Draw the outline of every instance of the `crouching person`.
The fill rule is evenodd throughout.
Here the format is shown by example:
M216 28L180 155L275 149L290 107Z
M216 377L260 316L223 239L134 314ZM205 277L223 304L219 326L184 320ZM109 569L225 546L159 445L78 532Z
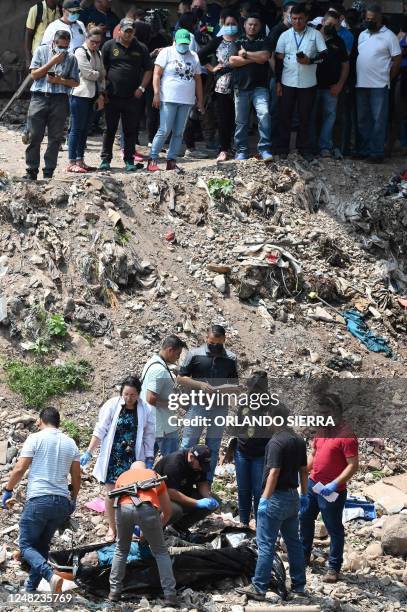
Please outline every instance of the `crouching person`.
M127 559L131 544L134 527L138 525L149 545L156 562L165 599L164 606L177 606L176 583L173 572L171 560L164 540L163 529L171 517L171 504L165 483L161 482L159 486L144 490L138 490L137 496L141 503L136 506L129 495L124 494L119 497L116 513L117 542L110 575L110 588L109 599L116 602L120 600ZM116 480L115 489L157 476L153 470L145 468L144 462L138 460Z
M25 585L25 593L35 593L42 577L50 583L51 594L61 592L63 579L54 573L48 561L49 547L55 531L63 525L75 509L81 479L80 474L79 451L74 441L59 430L60 416L57 408L47 407L40 412L38 424L40 431L29 435L23 446L20 456L7 482L1 505L5 508L7 500L11 498L13 490L29 467L28 483L25 506L20 520L20 532L19 545L23 558L30 564L30 573ZM68 473L71 477L71 494L68 488Z
M155 467L156 471L163 476L167 476L167 484L172 510L170 523L188 540L191 538L188 529L197 522L202 520L219 506L218 502L211 496L210 487L207 477L211 464L211 450L206 445L196 445L188 449L174 452L162 458Z

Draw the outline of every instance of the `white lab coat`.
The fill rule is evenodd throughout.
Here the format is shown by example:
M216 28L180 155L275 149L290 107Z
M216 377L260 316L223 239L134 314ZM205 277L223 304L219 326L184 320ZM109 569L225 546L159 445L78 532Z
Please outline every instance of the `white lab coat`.
M118 419L123 405L123 400L119 395L108 400L100 409L98 419L92 434L101 440L101 445L99 454L93 472L93 476L100 482L105 482L106 475ZM146 457L154 457L155 429L155 419L154 414L150 405L139 398L137 404L138 427L136 440L134 461L138 460L145 461Z

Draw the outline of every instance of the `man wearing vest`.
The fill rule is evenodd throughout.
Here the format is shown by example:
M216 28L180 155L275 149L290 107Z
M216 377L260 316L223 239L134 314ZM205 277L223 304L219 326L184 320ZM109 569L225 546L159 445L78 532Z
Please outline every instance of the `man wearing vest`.
M171 560L164 539L163 528L169 521L171 514L171 504L165 483L161 482L158 486L145 490L138 489L136 498L137 506L130 495L124 494L119 497L116 512L117 542L110 575L110 589L109 600L116 602L120 600L123 581L126 570L126 563L135 526L139 526L143 535L147 541L155 558L165 599L164 606L177 607L176 586ZM138 461L132 464L131 469L121 474L114 487L118 488L158 476L152 469L146 469L144 462Z
M25 46L27 69L30 65L34 52L41 42L45 31L50 24L62 16L62 12L58 4L59 4L58 0L40 0L29 9L26 23L25 42Z
M79 20L81 9L80 0L64 0L62 7L62 17L49 24L44 33L42 40L42 44L49 44L54 38L56 31L65 30L70 33L70 43L69 50L72 54L76 49L84 44L86 35L86 30L84 24Z

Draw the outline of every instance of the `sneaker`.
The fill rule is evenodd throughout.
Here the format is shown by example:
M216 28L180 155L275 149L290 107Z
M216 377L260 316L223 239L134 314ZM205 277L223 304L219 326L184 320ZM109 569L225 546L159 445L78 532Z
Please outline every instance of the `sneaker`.
M133 172L138 170L139 168L140 170L140 165L138 164L139 163L135 164L131 162L125 162L125 171L128 172Z
M37 179L37 174L39 174L34 172L28 171L27 171L25 175L22 178L25 180L29 180L36 181Z
M143 155L142 155L136 151L135 150L134 158L133 156L134 162L143 162L144 160L144 159Z
M53 172L48 171L44 170L43 173L43 178L46 179L52 179L53 175Z
M22 134L21 138L23 143L23 144L27 145L30 144L31 140L31 133L27 130L25 130Z
M235 591L240 594L246 595L248 599L254 599L258 601L264 601L265 599L265 595L267 594L259 592L252 583L250 585L243 587L239 587L235 588Z
M330 151L328 150L323 149L322 151L321 149L320 156L323 158L331 158L332 156Z
M175 594L171 595L166 595L164 599L164 607L168 607L179 608L181 607L181 602L180 602Z
M267 151L261 151L260 154L261 160L267 163L273 161L273 156L271 152Z
M221 151L218 156L216 160L218 162L223 162L227 161L228 157L228 155L226 151Z
M100 163L99 168L99 170L109 171L111 169L110 162L106 161L108 160L104 160Z
M49 582L50 588L51 593L61 593L62 591L63 578L62 577L57 575L58 574L53 574L51 578L48 582Z
M342 160L344 156L339 148L335 147L333 150L333 158L336 160Z
M160 170L159 166L157 164L156 160L150 159L149 158L147 165L147 171L151 172L155 172Z
M208 158L208 154L203 151L200 151L196 149L186 149L184 156L188 158L197 159L206 159Z
M108 597L109 601L116 602L120 601L121 597L121 594L119 593L110 591Z
M323 578L322 577L323 582L328 583L336 583L339 579L339 572L331 568L330 567Z
M87 173L87 170L83 167L78 164L74 163L69 163L66 170L69 173L78 173L82 174Z
M183 173L184 171L179 167L177 165L175 161L176 160L167 160L166 169L167 170L174 170L178 172L179 173Z
M235 157L235 160L240 161L244 161L248 159L248 158L247 154L242 152L243 153L237 153Z

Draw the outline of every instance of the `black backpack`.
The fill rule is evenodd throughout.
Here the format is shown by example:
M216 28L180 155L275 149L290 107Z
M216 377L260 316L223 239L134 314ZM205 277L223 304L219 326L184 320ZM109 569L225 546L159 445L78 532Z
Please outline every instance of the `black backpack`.
M42 21L43 15L43 4L42 0L39 0L36 5L37 9L36 18L34 28L34 35L39 25ZM60 5L59 4L56 8L58 9L59 13L59 17L62 17L62 10Z

